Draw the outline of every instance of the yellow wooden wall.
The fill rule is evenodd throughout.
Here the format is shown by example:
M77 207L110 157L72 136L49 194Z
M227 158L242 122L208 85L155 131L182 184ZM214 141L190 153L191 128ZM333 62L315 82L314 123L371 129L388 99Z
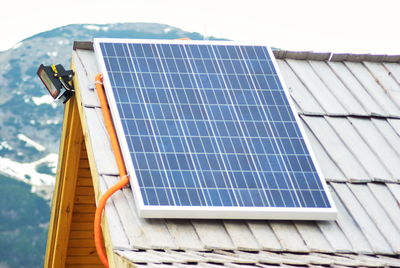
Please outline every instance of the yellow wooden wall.
M57 175L52 204L48 238L46 250L45 264L44 268L83 267L88 268L103 267L96 253L94 243L93 227L95 208L95 196L89 164L88 155L85 144L88 140L84 137L76 99L72 98L65 106L64 118Z
M78 174L76 184L73 211L70 231L68 245L66 261L66 267L76 268L80 267L91 268L103 267L95 250L93 226L95 210L95 195L90 170L88 158L84 142L82 145L82 149L79 164Z

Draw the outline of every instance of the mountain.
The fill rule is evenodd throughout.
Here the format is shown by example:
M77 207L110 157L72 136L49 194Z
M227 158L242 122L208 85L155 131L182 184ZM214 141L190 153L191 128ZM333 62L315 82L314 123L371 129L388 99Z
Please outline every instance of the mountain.
M18 267L22 268L43 267L43 257L45 250L49 217L49 207L46 201L42 198L32 193L28 184L0 175L0 267Z
M117 24L90 25L88 24L70 25L35 35L20 42L10 49L0 53L0 197L0 267L42 267L49 214L49 201L53 189L63 114L63 105L54 103L36 74L37 69L41 63L47 65L60 63L68 68L74 40L91 40L95 37L115 38L174 39L184 37L192 39L205 39L199 33L187 32L167 25L146 23L124 23Z
M54 179L63 114L63 105L54 103L36 74L38 66L42 63L46 65L62 63L67 69L72 51L73 40L91 40L95 37L117 38L172 39L186 37L193 39L204 39L202 35L195 33L190 33L167 25L146 23L122 23L118 24L88 25L90 24L70 25L35 35L24 40L17 44L11 49L0 53L0 172L35 186L32 190L49 199L52 188L47 186L54 184Z

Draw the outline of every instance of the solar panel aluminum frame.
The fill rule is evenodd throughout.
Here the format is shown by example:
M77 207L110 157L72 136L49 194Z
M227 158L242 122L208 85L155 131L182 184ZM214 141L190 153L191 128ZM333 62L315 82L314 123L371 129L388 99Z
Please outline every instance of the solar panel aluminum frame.
M334 220L337 215L337 209L335 205L329 189L321 171L310 143L307 137L299 116L296 111L293 101L290 96L276 60L270 47L264 44L228 41L188 40L126 39L94 38L93 42L95 52L100 69L103 73L104 85L110 109L114 123L126 167L130 177L130 182L137 210L139 216L145 218L184 218L193 219L197 218L212 219L265 219L300 220ZM331 207L327 208L270 207L246 207L186 206L155 206L145 205L143 199L131 156L128 149L128 145L123 128L121 118L118 111L116 101L100 46L100 43L155 44L178 44L187 45L191 44L196 45L245 45L253 46L258 45L267 47L274 67L279 78L285 95L290 106L318 175Z

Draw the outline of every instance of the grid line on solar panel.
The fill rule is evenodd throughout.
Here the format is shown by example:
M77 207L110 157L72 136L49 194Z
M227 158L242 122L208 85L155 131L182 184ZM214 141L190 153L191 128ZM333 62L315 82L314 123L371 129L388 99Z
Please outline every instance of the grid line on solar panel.
M307 148L268 51L264 46L203 45L166 44L100 43L100 47L112 89L130 155L144 204L150 206L263 207L332 208Z

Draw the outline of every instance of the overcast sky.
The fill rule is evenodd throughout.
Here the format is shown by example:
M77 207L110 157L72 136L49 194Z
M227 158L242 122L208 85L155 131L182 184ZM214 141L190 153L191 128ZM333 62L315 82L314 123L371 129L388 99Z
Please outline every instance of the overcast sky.
M38 1L26 0L7 0L0 9L0 50L8 49L21 40L37 33L61 26L74 23L154 22L165 23L189 31L196 31L204 35L230 39L263 42L268 45L285 49L339 52L400 54L400 1L394 0L359 1L347 0L307 0L303 1L279 0L229 0L147 0L143 1L131 0L72 0L60 1L42 0Z

